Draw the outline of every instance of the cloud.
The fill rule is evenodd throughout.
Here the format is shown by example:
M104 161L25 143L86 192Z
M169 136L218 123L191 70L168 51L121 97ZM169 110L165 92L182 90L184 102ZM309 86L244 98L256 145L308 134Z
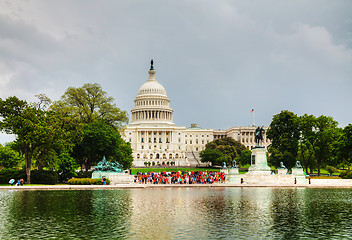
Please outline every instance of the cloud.
M117 101L117 105L128 112L133 106L133 101L139 88L146 80L150 59L154 58L158 81L165 87L174 109L174 117L176 125L187 126L192 122L197 122L204 127L216 129L253 124L249 109L256 108L257 124L268 125L273 115L286 108L300 114L331 115L343 125L351 123L352 115L345 111L347 103L352 101L352 69L352 37L352 5L350 1L296 1L285 3L273 0L248 2L244 1L177 1L173 2L132 0L128 1L49 1L0 1L0 97L4 98L14 94L31 101L37 93L45 93L54 100L59 98L69 86L80 86L88 82L97 82Z

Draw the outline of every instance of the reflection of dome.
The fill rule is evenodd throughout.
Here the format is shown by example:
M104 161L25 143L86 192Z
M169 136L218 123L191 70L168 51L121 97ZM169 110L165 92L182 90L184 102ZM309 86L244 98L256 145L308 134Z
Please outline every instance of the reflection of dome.
M153 123L157 122L162 123L173 124L172 121L173 110L169 106L170 101L166 93L165 89L155 78L155 71L152 66L149 72L149 77L147 81L141 86L135 99L135 106L132 110L132 115L131 124L146 123Z

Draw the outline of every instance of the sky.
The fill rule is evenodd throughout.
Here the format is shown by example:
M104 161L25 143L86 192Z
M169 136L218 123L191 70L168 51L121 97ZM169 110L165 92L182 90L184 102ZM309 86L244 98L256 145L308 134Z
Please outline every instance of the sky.
M198 123L201 128L226 129L236 126L249 126L253 124L253 114L249 111L255 108L255 124L268 126L274 115L288 109L298 115L308 114L332 116L343 127L352 122L352 0L342 0L294 0L290 1L272 0L237 1L187 0L170 1L160 0L116 0L110 1L72 0L32 1L0 0L0 98L4 99L13 95L30 102L36 101L35 95L43 93L53 100L58 100L68 87L80 87L87 83L98 83L115 101L117 106L129 113L134 106L134 100L141 85L147 80L150 60L154 59L156 78L165 88L174 111L174 121L176 125L189 127L191 123ZM0 144L13 140L13 136L0 133Z

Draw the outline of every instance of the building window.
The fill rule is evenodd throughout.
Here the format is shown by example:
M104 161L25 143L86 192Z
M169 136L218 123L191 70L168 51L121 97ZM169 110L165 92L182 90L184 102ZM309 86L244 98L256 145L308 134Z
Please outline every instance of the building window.
M204 135L201 136L204 137Z
M154 143L156 143L156 138L154 138Z
M162 143L162 141L160 137L159 139L159 143Z
M141 149L144 149L144 146L142 144Z
M166 139L166 143L169 143L169 139L167 137Z
M144 138L141 138L141 143L144 143Z
M192 140L190 140L190 144L192 144Z
M151 149L151 146L149 146L149 149Z
M196 144L198 144L198 139L196 139Z
M151 143L151 139L150 137L148 142Z
M198 151L198 147L197 146L196 151Z
M181 141L180 137L178 140L179 144Z
M185 142L186 145L188 143L186 139Z
M204 144L204 140L202 140L202 144Z
M131 142L131 138L129 138L129 142Z
M187 137L187 135L184 136Z

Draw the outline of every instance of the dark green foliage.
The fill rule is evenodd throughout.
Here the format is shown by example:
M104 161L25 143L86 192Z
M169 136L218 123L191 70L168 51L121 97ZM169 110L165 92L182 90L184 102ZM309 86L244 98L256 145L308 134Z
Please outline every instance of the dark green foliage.
M267 132L267 137L271 140L271 144L268 150L270 154L268 161L272 166L279 167L282 161L286 167L290 169L295 165L297 154L300 135L299 126L299 120L297 116L293 113L289 111L285 110L278 114L273 116L273 119Z
M54 171L36 170L32 170L31 175L32 183L35 184L49 184L53 185L57 183L58 183L58 172Z
M94 172L91 171L81 171L77 172L76 178L90 178L92 177L92 173Z
M0 171L0 184L8 184L10 179L15 179L16 183L18 179L26 179L26 171L24 169L22 170L8 169L4 169Z
M251 164L251 158L252 152L250 150L246 149L247 150L243 150L238 158L236 160L238 165L239 164L243 166L249 164Z
M71 178L73 179L69 179L67 183L73 185L103 185L102 179L100 178L101 179L84 178ZM107 179L106 180L107 185L110 185L110 181L111 180Z
M352 170L347 170L349 171L345 171L341 172L339 176L343 179L352 179Z
M59 158L58 163L58 169L60 182L64 182L71 178L76 176L77 174L75 170L80 166L76 163L76 162L69 154L65 153L63 153L57 158Z
M202 163L203 162L211 162L213 166L221 166L224 161L227 165L231 165L231 162L239 157L243 151L247 150L245 146L232 138L228 137L225 138L219 139L218 139L206 144L206 149L202 151L201 151L200 155Z
M31 171L32 184L56 184L58 180L58 173L54 171L34 170ZM0 171L0 183L3 184L7 184L11 178L15 179L16 181L20 179L26 179L26 171L24 170L4 169Z
M83 138L81 142L75 146L73 152L73 156L77 159L85 166L86 170L90 169L90 167L95 165L105 156L108 161L116 161L123 165L124 169L130 168L133 160L132 155L132 150L129 143L126 143L121 137L119 132L115 128L100 120L98 120L84 125Z

